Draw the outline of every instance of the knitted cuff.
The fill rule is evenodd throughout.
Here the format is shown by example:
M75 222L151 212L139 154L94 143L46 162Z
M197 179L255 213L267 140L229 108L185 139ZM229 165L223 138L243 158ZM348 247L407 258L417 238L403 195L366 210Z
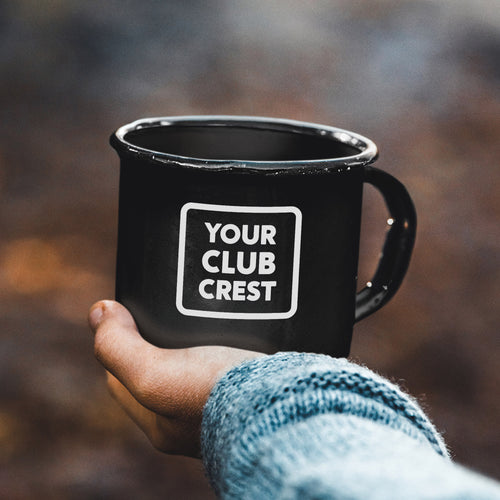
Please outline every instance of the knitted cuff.
M370 420L401 431L413 438L429 444L440 456L449 457L443 440L415 401L386 379L361 366L356 365L344 359L338 359L323 355L300 353L280 353L270 356L265 356L245 363L229 371L215 386L205 407L202 425L202 452L206 470L217 494L230 487L223 481L229 477L244 477L249 474L258 459L256 445L261 439L274 433L282 427L301 422L318 415L337 414L350 415Z

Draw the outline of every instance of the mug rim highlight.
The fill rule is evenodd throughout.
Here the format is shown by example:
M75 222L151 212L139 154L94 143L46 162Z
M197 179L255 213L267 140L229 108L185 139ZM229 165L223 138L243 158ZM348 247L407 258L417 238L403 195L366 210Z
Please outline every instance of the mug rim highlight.
M276 174L283 173L316 173L347 170L368 165L377 159L378 151L374 142L359 134L340 128L301 121L277 118L227 115L191 115L187 116L153 117L136 120L117 129L110 137L110 143L121 156L129 156L180 167L210 171L232 171L248 173L253 171ZM245 128L306 134L332 140L358 150L357 154L333 158L300 160L281 160L273 161L251 160L232 160L191 157L158 151L139 146L128 140L126 136L131 132L147 128L170 127L192 126Z

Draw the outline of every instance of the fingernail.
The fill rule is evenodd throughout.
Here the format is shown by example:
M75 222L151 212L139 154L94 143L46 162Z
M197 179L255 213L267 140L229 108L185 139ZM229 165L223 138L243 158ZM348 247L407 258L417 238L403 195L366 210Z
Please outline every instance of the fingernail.
M92 307L89 313L88 319L90 327L94 332L98 327L101 321L106 307L103 302L99 302Z

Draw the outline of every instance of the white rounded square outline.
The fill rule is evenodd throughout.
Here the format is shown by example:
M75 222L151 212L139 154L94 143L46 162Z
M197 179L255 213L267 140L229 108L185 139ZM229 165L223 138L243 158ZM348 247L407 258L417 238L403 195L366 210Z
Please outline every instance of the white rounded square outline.
M181 314L188 316L229 319L253 319L258 320L291 318L296 313L298 305L298 294L301 236L302 214L299 208L292 206L239 206L223 205L189 202L181 207L179 233L178 266L177 275L176 307ZM272 313L246 313L198 310L185 308L182 303L185 256L187 213L191 209L224 212L249 213L291 213L295 215L295 230L292 278L292 289L290 309L284 312Z

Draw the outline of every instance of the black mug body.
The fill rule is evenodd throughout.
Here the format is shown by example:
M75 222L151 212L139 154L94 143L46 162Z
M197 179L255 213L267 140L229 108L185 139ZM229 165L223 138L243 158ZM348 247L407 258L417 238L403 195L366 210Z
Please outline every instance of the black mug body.
M144 338L160 347L175 348L205 345L223 345L271 353L286 350L318 352L347 357L355 321L381 307L397 289L407 268L415 231L413 205L402 185L392 177L368 166L378 154L372 142L351 132L293 121L238 117L183 117L140 120L118 130L110 140L121 156L116 298L131 311ZM382 192L391 213L397 212L399 225L391 227L386 242L387 251L393 254L391 262L381 262L372 283L356 295L363 182L375 184ZM387 180L391 186L380 187Z

